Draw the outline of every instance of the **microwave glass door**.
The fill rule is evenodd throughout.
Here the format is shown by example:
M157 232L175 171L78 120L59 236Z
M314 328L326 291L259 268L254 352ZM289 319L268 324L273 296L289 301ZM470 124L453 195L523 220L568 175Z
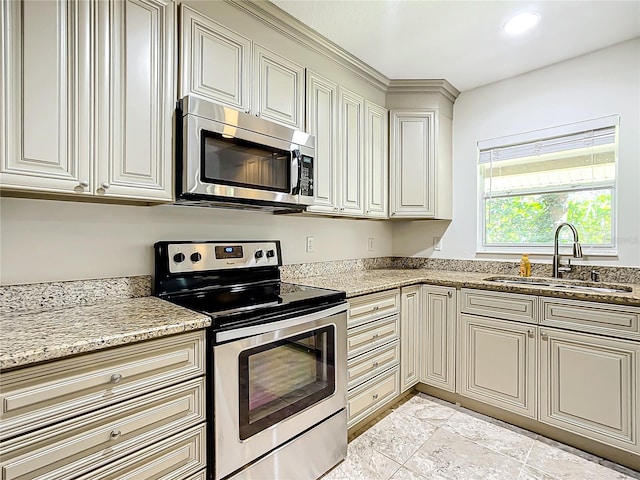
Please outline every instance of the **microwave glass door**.
M335 325L330 325L312 331L245 350L239 354L239 423L240 439L244 440L297 413L319 402L333 394L335 390Z
M291 152L258 144L234 137L227 138L220 134L202 130L202 146L201 157L203 182L217 184L289 193L291 189Z

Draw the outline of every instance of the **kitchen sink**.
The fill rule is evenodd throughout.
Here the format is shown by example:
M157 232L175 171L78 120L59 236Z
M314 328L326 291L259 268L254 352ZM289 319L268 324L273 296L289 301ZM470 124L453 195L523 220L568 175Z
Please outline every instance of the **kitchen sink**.
M632 292L632 287L616 284L597 282L593 282L577 280L569 280L553 278L537 277L498 276L497 276L484 278L484 280L494 282L506 284L523 285L535 286L588 292L601 293L627 293Z

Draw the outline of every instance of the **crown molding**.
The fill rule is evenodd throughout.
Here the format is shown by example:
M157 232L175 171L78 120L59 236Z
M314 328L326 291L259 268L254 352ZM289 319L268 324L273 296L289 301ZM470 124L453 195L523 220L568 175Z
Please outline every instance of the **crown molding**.
M428 79L396 79L389 81L387 92L388 94L397 93L440 93L453 102L454 102L461 92L445 79L436 79L432 80Z
M385 93L389 84L389 79L381 73L310 28L269 1L224 0L229 4L251 15L284 34L341 65L364 79Z

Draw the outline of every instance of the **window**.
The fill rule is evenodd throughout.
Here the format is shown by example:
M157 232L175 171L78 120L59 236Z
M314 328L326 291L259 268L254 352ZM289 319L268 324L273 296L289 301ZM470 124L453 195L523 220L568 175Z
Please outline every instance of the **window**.
M618 115L479 143L480 214L479 251L523 253L523 246L530 253L550 253L549 247L553 245L555 228L562 222L569 222L575 225L586 254L615 254L615 200ZM570 241L570 229L563 229L561 243Z

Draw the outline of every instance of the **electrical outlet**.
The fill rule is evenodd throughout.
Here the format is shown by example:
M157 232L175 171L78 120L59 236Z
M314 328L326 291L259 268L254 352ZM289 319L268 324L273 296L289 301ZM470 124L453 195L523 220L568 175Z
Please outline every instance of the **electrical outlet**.
M441 251L442 249L442 238L440 237L433 237L433 250L436 251Z
M374 238L368 238L368 251L373 251L374 249Z
M306 252L309 253L313 253L314 251L314 246L315 240L313 236L307 236L306 239Z

